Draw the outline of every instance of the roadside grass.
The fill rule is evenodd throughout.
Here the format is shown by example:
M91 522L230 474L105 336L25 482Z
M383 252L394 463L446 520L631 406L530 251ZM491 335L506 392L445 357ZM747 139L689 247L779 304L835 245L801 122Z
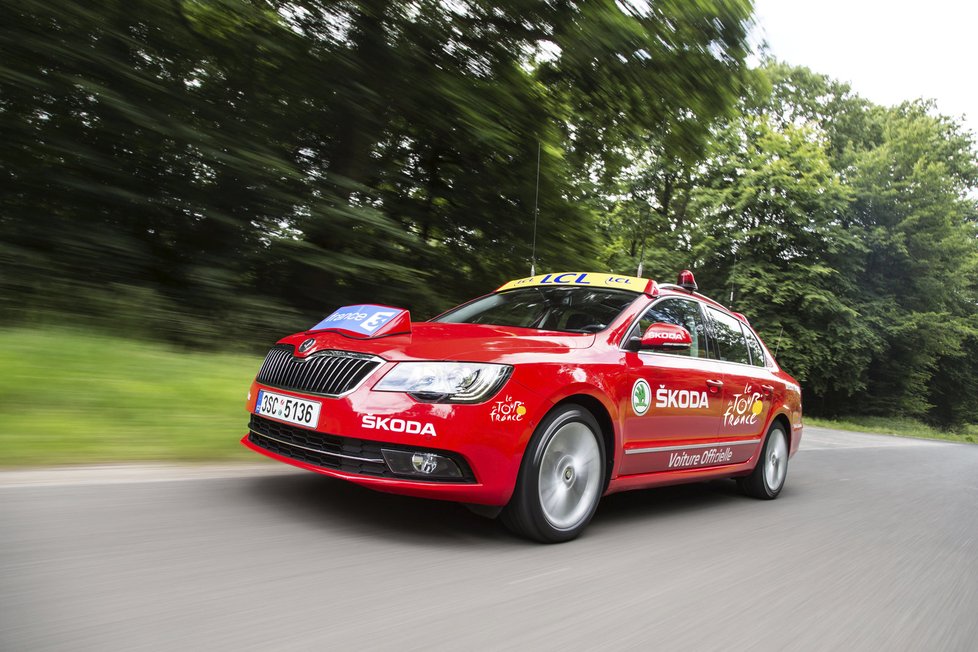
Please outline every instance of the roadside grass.
M17 330L0 330L0 466L9 466L151 460L205 460L260 459L238 443L247 428L246 395L262 359L249 355L188 352L158 344L64 330Z
M887 434L908 437L974 443L978 442L978 425L970 425L959 431L946 431L934 428L917 420L905 418L869 417L845 417L837 420L814 418L805 416L804 421L805 425L843 430Z

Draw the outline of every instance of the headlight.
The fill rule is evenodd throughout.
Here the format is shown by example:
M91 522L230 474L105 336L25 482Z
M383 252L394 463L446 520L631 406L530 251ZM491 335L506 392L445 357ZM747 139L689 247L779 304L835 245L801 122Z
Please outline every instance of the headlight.
M509 377L513 367L505 365L474 363L436 362L403 362L398 364L373 387L374 391L402 392L409 394L418 400L426 402L463 403L477 403L487 400L499 390Z

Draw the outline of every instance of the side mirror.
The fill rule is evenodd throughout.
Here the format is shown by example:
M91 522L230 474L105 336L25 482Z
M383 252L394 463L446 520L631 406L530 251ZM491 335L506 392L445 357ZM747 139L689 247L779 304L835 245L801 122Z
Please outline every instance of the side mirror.
M658 322L653 324L646 330L641 339L640 348L645 349L676 351L688 350L692 345L692 339L690 333L683 327L674 324Z

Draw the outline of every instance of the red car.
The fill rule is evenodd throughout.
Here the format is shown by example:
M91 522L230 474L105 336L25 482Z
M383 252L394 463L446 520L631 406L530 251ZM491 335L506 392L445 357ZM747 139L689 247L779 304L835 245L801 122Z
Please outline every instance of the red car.
M411 323L408 311L374 304L340 308L313 328L282 339L269 352L249 393L250 426L242 442L253 450L283 462L387 492L462 502L485 514L500 514L508 527L525 536L550 543L575 538L590 521L602 495L630 489L730 477L749 495L764 499L777 498L785 481L788 459L797 451L802 433L801 388L777 363L744 317L697 293L692 273L683 270L676 286L642 278L595 273L554 273L511 281L494 292L453 309L428 322Z

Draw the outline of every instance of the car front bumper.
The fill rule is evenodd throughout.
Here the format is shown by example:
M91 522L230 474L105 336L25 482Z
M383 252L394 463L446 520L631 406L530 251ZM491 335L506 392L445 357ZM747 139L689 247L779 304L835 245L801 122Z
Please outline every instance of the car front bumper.
M366 386L342 398L327 398L265 386L256 382L252 386L247 407L251 415L248 432L240 442L252 450L275 460L381 491L411 496L493 506L504 506L512 495L526 443L547 406L516 386L520 399L505 394L479 405L422 404L403 394L370 391ZM254 414L259 389L322 403L322 411L315 430ZM460 470L458 476L431 479L397 473L389 463L391 452L426 454L449 460ZM496 421L500 412L498 402L506 403L517 403L526 406L519 420ZM420 424L411 431L400 426L405 423Z

